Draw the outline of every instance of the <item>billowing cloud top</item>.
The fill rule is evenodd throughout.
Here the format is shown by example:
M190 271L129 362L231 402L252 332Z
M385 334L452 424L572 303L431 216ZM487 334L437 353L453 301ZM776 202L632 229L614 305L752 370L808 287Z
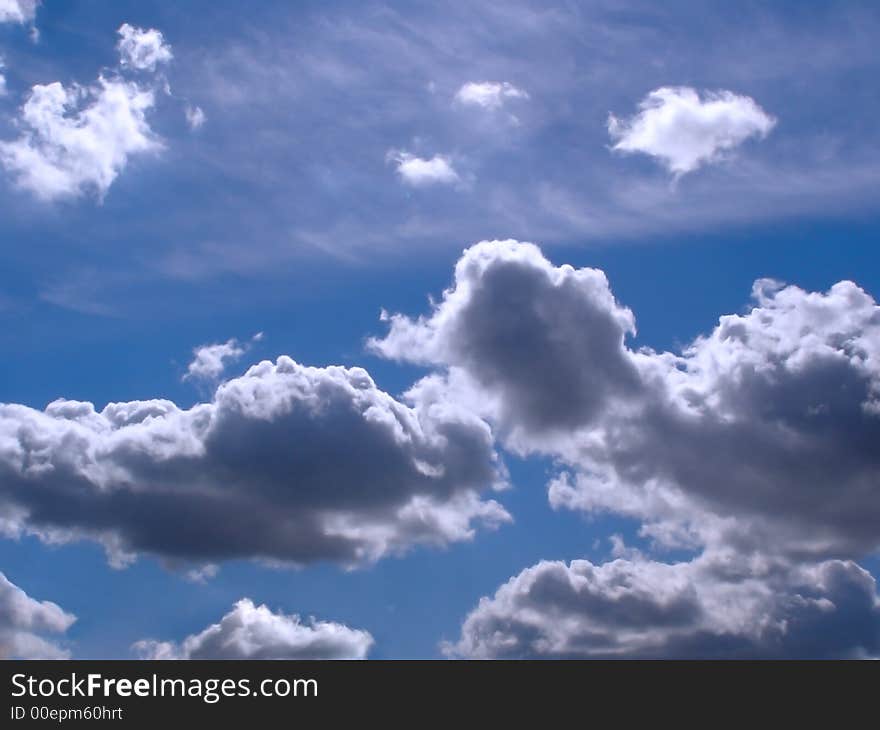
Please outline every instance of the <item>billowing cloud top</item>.
M465 622L460 640L446 649L455 656L875 656L880 650L880 616L874 580L853 562L880 545L880 306L853 282L842 281L820 294L766 279L755 282L751 311L721 317L717 328L677 353L630 349L626 340L635 328L634 314L616 301L602 271L551 265L536 246L510 241L480 243L464 252L455 269L454 283L425 317L390 316L387 337L370 341L371 349L384 356L444 368L414 386L409 397L451 398L487 418L510 449L553 456L562 470L548 485L552 507L619 514L637 520L655 548L685 548L697 557L670 565L638 555L598 566L585 561L537 564L481 602Z
M67 613L54 603L47 601L38 601L30 597L22 590L8 580L4 574L0 571L0 659L18 658L27 659L52 659L65 658L69 655L67 650L44 638L41 634L56 634L65 632L77 618Z
M156 29L142 29L125 23L117 30L120 37L117 47L120 54L121 66L143 71L155 72L159 65L169 63L173 57L171 47L165 41L162 33Z
M624 337L634 329L633 313L616 302L601 271L552 266L534 245L506 241L479 244L466 251L456 267L455 281L428 317L391 316L388 336L369 345L384 356L444 366L448 374L429 377L411 392L458 399L491 420L511 449L551 454L570 466L577 476L562 475L550 488L553 505L590 510L609 510L645 520L652 535L669 542L710 543L733 531L743 540L784 550L830 556L863 554L880 544L880 463L875 446L880 435L880 307L852 282L841 282L822 295L764 280L755 284L755 306L749 314L724 316L711 335L699 338L680 355L628 348Z
M640 152L656 158L673 174L682 175L718 159L720 155L736 147L750 137L765 137L775 126L776 120L762 109L753 99L726 91L706 93L702 99L696 90L686 87L663 87L650 92L639 106L640 111L629 119L620 119L612 114L608 120L608 130L614 142L613 150L624 152Z
M368 632L350 628L342 624L314 620L304 623L299 616L273 612L264 605L257 606L249 599L241 599L220 621L197 634L186 637L181 644L148 640L138 641L133 648L145 659L214 659L247 660L285 659L292 660L317 659L365 659L373 643L373 638Z
M634 329L633 313L616 303L603 272L593 269L556 268L544 258L537 246L512 241L483 242L468 249L456 265L454 283L430 316L412 320L399 314L390 317L390 331L384 339L370 339L369 346L378 353L394 359L449 366L472 377L478 400L490 396L496 408L495 419L503 428L566 430L588 421L611 398L639 388L638 374L623 346L624 335Z
M690 562L666 564L640 558L633 561L620 559L597 566L584 559L570 563L542 562L509 580L492 598L484 598L464 622L461 640L445 647L449 655L484 658L861 658L880 654L880 610L874 578L852 562L831 561L794 570L770 563L756 565L729 555L707 555Z
M419 543L439 545L472 538L474 521L492 525L510 519L499 503L480 500L479 492L503 484L503 469L496 456L489 427L476 416L452 404L423 401L408 407L377 388L364 369L336 367L310 368L281 356L276 363L263 362L218 388L212 401L185 410L166 400L111 403L98 413L91 403L59 400L40 411L18 405L0 405L0 512L8 529L30 532L52 539L100 539L116 561L124 561L128 553L146 551L171 560L201 562L237 557L263 558L295 563L329 560L351 565L373 560Z

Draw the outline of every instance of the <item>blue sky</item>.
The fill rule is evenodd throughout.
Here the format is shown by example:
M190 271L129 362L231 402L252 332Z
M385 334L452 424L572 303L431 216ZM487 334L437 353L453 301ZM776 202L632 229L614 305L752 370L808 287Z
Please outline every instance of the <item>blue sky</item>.
M444 295L464 248L503 238L538 244L544 258L523 248L485 253L494 266L521 265L534 275L563 265L604 271L617 302L632 309L638 333L626 335L627 359L644 347L679 353L700 335L709 337L723 315L749 316L755 280L769 278L799 287L792 292L827 292L837 281L852 280L871 298L880 291L879 15L873 3L264 3L0 2L0 55L6 92L0 97L0 402L40 411L57 399L107 403L166 399L186 410L258 362L285 355L304 365L364 367L381 390L424 414L404 393L423 377L449 376L441 401L492 432L491 447L509 471L507 490L461 489L498 502L512 520L469 536L410 542L357 564L323 555L304 561L248 549L207 559L124 544L137 558L124 567L111 566L104 548L129 530L108 520L103 533L84 517L34 518L38 476L0 470L0 516L11 526L0 543L0 569L31 601L51 601L77 621L49 617L47 629L0 626L0 643L81 657L156 656L156 645L132 649L139 640L170 642L164 649L182 657L208 651L203 631L226 616L238 617L265 641L294 614L336 624L335 655L435 659L443 656L602 656L607 643L583 640L610 631L619 655L764 654L865 655L880 652L877 599L854 620L867 635L816 647L793 630L772 640L753 626L764 623L812 626L813 619L766 606L726 623L708 615L731 587L708 583L710 557L745 561L755 593L733 595L737 606L781 587L802 602L823 600L852 616L832 588L838 571L863 588L875 569L880 533L812 513L789 518L811 499L788 493L742 502L708 492L655 459L644 484L626 484L618 456L581 453L587 440L622 426L609 416L545 431L515 419L514 394L503 370L464 352L459 329L472 323ZM667 486L686 496L685 521L706 513L742 528L780 521L802 535L833 535L821 546L795 550L781 539L742 548L745 539L701 535L690 545L662 544L643 528L667 519L633 498L625 507L551 507L547 485L561 473L591 475L617 468L620 495L673 472L680 480ZM564 560L567 584L606 594L613 559L625 583L691 581L702 612L698 626L654 625L649 610L634 625L609 629L585 602L573 609L552 591L536 595L528 568ZM805 295L790 305L806 318L797 337L806 354L814 336L850 355L879 351L876 311L852 324L848 308L828 300L831 335ZM880 473L873 456L828 450L840 468L816 488L837 515L832 488L850 478L865 515L877 508ZM243 353L209 378L184 378L196 348L235 340ZM95 140L81 148L52 141L90 123L85 109L100 109L99 76L125 97L113 112L95 120ZM847 412L822 443L868 442L878 433L868 410ZM43 133L25 112L54 81L70 94L63 112L42 111ZM422 318L417 343L397 343L381 311ZM866 354L853 380L868 404L880 369ZM732 411L765 444L766 413ZM796 387L835 411L824 379ZM152 489L133 475L106 478L103 489ZM229 614L238 599L248 598L274 613ZM304 489L295 470L281 473L273 489ZM300 449L296 434L279 425L278 444ZM739 455L754 484L764 485L760 466ZM195 582L187 572L210 562L217 574ZM776 583L754 567L756 560L788 576ZM600 577L584 577L571 560L590 560ZM433 314L455 324L455 333L424 324ZM292 622L308 638L332 626ZM138 48L126 50L120 28L129 23ZM12 415L0 435L24 439ZM541 617L556 617L570 637L545 627ZM326 448L343 461L345 433ZM799 485L794 466L775 483ZM142 113L132 110L136 94L150 95ZM524 349L514 357L543 362L543 355ZM773 384L796 378L788 363ZM386 349L367 346L369 338L385 338ZM468 387L457 391L451 374L459 373ZM692 637L712 635L725 650Z

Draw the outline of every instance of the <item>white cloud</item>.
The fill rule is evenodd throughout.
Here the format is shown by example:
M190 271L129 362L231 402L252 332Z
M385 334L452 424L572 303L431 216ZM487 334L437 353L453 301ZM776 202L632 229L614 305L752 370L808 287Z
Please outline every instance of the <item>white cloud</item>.
M5 22L23 24L31 23L35 20L36 10L39 5L39 0L0 0L0 23Z
M862 658L880 656L880 606L873 577L851 561L829 561L799 568L728 553L703 555L689 562L669 564L638 558L595 565L583 559L567 563L544 561L527 569L500 587L492 598L483 598L463 623L461 640L444 648L452 656L479 658Z
M407 152L390 152L388 158L397 164L397 171L404 183L414 187L422 187L439 184L444 185L452 185L460 182L460 177L453 167L449 158L438 154L429 159L420 158Z
M233 338L224 343L212 344L199 347L194 350L194 358L189 364L184 379L193 379L214 380L221 376L228 365L238 360L246 352L246 348Z
M455 94L454 100L463 105L477 106L491 110L496 110L502 107L508 99L528 99L529 95L523 90L508 82L485 82L469 82L462 85Z
M6 78L3 72L5 68L5 63L2 57L0 57L0 97L5 96L8 94Z
M137 642L133 647L144 659L228 659L233 660L287 659L291 660L314 659L365 659L374 642L369 632L353 629L339 623L311 620L304 623L299 616L273 612L264 605L257 606L249 599L241 599L219 622L194 635L190 635L180 643L145 640Z
M219 566L215 564L210 563L192 568L188 570L184 573L184 579L192 583L204 584L214 578L219 572Z
M66 88L59 82L34 86L21 111L18 123L24 130L17 140L0 142L0 161L14 177L17 185L44 200L77 196L92 190L102 197L133 155L159 151L161 144L146 121L146 113L155 105L152 91L122 80L101 77L95 85L88 87L74 86Z
M38 601L30 597L21 589L9 581L4 574L0 571L0 659L20 658L25 659L59 659L69 657L69 652L52 641L45 639L44 634L62 634L72 625L76 618L62 610L58 605L48 601Z
M661 564L615 540L614 552L625 559L597 566L585 561L537 564L479 603L464 624L460 641L446 648L454 655L486 657L539 656L872 656L880 653L880 612L873 578L853 562L880 547L880 464L875 446L880 438L880 306L853 282L841 281L822 294L768 280L755 282L752 307L746 313L722 316L717 327L677 353L629 348L626 338L635 333L635 315L616 301L603 271L552 265L535 245L495 240L470 247L456 264L454 282L424 316L384 315L390 332L368 344L378 354L440 369L413 386L406 398L453 401L489 420L502 444L520 454L548 454L563 470L548 486L551 506L636 519L650 549L685 548L700 554L689 562Z
M696 90L688 87L663 87L650 92L639 105L640 111L629 119L620 119L611 114L608 119L608 130L614 142L613 150L626 153L640 152L656 158L674 175L679 176L697 169L702 165L713 162L751 137L765 138L776 124L775 118L765 112L752 98L725 91L707 93L701 98Z
M441 546L472 539L478 524L492 528L511 519L500 504L481 495L505 484L505 474L486 423L455 404L427 400L407 406L380 390L361 368L309 368L282 356L275 363L264 361L218 387L212 400L184 410L166 399L112 403L99 412L91 403L57 400L41 411L14 404L0 405L0 519L8 533L31 533L54 543L88 538L103 543L113 563L122 564L140 552L152 553L173 564L212 563L235 558L263 559L292 564L330 561L349 566L365 564L419 545Z
M628 348L626 339L635 329L634 314L617 302L602 271L552 265L535 246L506 241L481 243L467 250L456 266L454 283L426 317L391 316L388 336L368 343L373 350L388 357L441 367L446 372L430 376L411 389L409 397L456 400L489 420L506 446L520 453L547 453L573 473L551 481L549 498L555 507L622 514L642 521L643 533L666 545L738 544L757 550L822 557L861 556L880 546L880 468L875 447L880 433L880 306L853 282L840 282L823 294L764 280L755 283L755 304L748 314L724 316L711 334L698 338L680 354Z
M206 117L203 111L200 107L187 105L185 109L185 115L187 122L191 129L196 130L202 127L206 120Z
M429 316L414 320L398 314L389 317L390 330L386 338L369 340L368 347L387 358L453 367L453 377L467 374L475 400L494 419L504 435L547 430L566 433L603 409L608 400L638 389L638 374L623 347L624 337L635 329L633 313L615 301L603 271L553 266L535 245L508 240L479 243L466 250L455 266L454 283Z
M170 46L165 41L162 33L156 29L142 29L125 23L117 30L120 37L117 47L120 54L120 61L122 66L139 70L154 72L160 64L165 64L171 61L173 56Z

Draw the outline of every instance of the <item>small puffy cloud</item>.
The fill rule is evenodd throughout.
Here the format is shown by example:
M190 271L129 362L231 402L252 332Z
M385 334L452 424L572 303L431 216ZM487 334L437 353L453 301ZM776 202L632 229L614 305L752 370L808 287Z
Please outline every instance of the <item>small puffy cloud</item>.
M44 634L62 634L73 624L76 618L62 610L58 605L48 601L37 601L11 582L0 571L0 659L61 659L69 657L69 652L52 641L45 638Z
M244 557L299 565L325 560L349 566L367 563L418 545L442 546L472 539L479 524L492 528L511 519L500 504L481 495L504 486L506 476L487 423L453 403L424 401L403 404L378 388L364 369L342 367L310 368L283 356L274 363L265 361L219 386L210 401L184 409L165 399L112 403L99 412L88 402L57 400L42 411L15 404L0 405L0 519L7 532L33 534L55 543L86 538L101 542L116 565L144 551L173 564L203 564Z
M192 130L196 130L202 127L206 120L206 116L200 107L188 105L185 108L185 117L188 124Z
M793 567L757 559L745 560L733 554L703 555L689 562L669 564L644 559L618 560L596 566L585 559L566 563L545 561L525 570L500 587L492 598L484 598L465 620L459 641L444 648L452 656L479 658L680 658L863 658L880 656L880 606L873 577L851 561L832 561Z
M117 47L120 54L120 62L123 67L144 71L155 72L158 66L170 62L173 57L170 45L165 42L163 35L159 30L138 28L125 23L117 30L120 37Z
M188 636L180 643L141 640L132 647L144 659L246 660L365 659L374 641L367 631L353 629L343 624L316 620L302 621L299 616L273 612L264 605L257 606L248 598L237 602L230 612L223 616L219 623L213 624L200 633Z
M0 57L0 97L8 95L7 86L5 74L3 72L5 68L5 63L2 57Z
M508 99L528 99L529 95L523 90L508 82L485 82L469 82L462 85L456 93L454 98L457 103L468 106L475 106L490 110L496 110L501 108Z
M456 267L454 282L427 316L390 315L387 337L369 342L372 349L383 356L444 368L416 385L409 396L453 399L489 420L506 446L520 453L543 453L555 458L566 472L551 482L549 494L553 507L619 514L642 521L642 533L667 546L739 545L741 549L820 557L861 557L880 546L880 467L876 445L880 437L880 306L853 282L840 282L821 294L765 280L756 283L751 311L722 317L717 327L678 353L629 348L625 339L635 326L634 314L616 301L602 271L551 265L534 245L505 241L478 244L465 252Z
M0 23L12 23L25 24L34 22L39 0L0 0Z
M215 380L221 376L228 365L238 360L246 351L246 347L233 338L224 343L205 345L197 348L193 351L194 357L188 366L184 379Z
M403 182L413 187L425 187L435 185L453 185L459 183L461 179L448 157L438 154L429 159L421 158L407 152L396 152L390 152L387 158L397 164L397 172Z
M205 584L216 576L219 571L219 566L215 564L210 563L192 568L188 570L184 573L184 579L192 583Z
M729 91L707 92L701 98L697 91L688 87L662 87L649 93L639 106L639 112L628 119L621 119L612 114L608 118L608 129L614 143L612 150L627 153L644 153L655 158L677 177L719 159L722 154L735 148L751 137L765 138L775 125L777 120L767 113L750 97L735 94Z
M133 155L159 151L161 144L147 123L146 114L154 105L154 93L133 83L102 77L91 87L66 87L57 82L46 85L35 85L22 108L17 122L23 131L17 140L0 142L0 162L12 175L17 185L44 200L77 196L93 191L101 198Z

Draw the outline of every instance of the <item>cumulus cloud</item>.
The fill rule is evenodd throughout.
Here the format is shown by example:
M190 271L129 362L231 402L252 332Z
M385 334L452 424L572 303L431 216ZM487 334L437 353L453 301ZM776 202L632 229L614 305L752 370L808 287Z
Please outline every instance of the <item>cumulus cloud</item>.
M620 559L596 566L585 559L566 563L545 561L523 571L498 589L492 598L484 598L465 620L459 641L444 647L449 655L479 658L866 658L880 655L880 606L873 577L851 561L830 561L794 568L759 559L745 560L735 555L704 555L689 562L667 564L644 559L628 560Z
M117 31L120 37L117 47L120 55L121 66L142 71L155 72L159 65L166 64L172 60L173 56L171 48L165 41L162 33L155 28L145 29L132 26L125 22Z
M373 643L373 637L366 631L353 629L342 624L311 619L304 623L299 616L273 612L264 605L257 606L248 598L237 602L231 611L222 617L219 623L213 624L200 633L188 636L180 643L145 640L137 642L133 648L143 659L199 659L258 660L365 659Z
M132 156L159 151L163 146L147 121L147 115L155 104L155 91L147 85L124 80L116 74L102 75L94 84L87 86L76 84L65 86L59 82L33 86L14 123L22 132L16 140L0 141L0 162L9 172L18 186L45 200L80 196L91 192L102 198ZM170 49L164 42L161 33L155 29L143 30L125 24L118 30L121 37L118 45L122 67L154 72L158 64L167 62L172 58Z
M420 158L410 153L393 151L387 157L396 164L398 174L404 183L413 187L425 187L433 185L451 185L459 183L461 179L448 157L438 154L429 159Z
M102 197L133 155L159 151L162 145L147 123L146 114L154 105L154 92L123 80L101 77L96 84L86 87L75 85L67 88L58 82L33 87L16 122L23 130L17 140L0 142L0 161L13 176L17 185L44 200L77 196L91 191Z
M200 346L193 351L194 357L188 366L184 379L194 379L215 380L221 376L228 365L240 359L246 353L246 347L233 338L223 343Z
M443 545L472 538L477 524L493 527L511 518L496 501L480 499L483 491L504 486L504 469L495 452L489 425L454 403L422 401L407 406L378 389L364 369L338 367L312 368L282 356L274 363L265 361L218 387L212 400L183 410L167 399L113 403L98 412L91 403L59 400L42 411L14 404L0 406L0 519L7 532L28 532L49 540L95 539L103 543L114 562L121 563L134 554L146 551L170 562L208 563L233 558L252 558L302 564L323 560L354 566L421 544Z
M44 634L63 634L77 619L52 602L35 600L11 582L0 571L0 659L61 659L69 657L69 652L55 642L45 638Z
M387 317L391 329L385 338L369 340L368 347L387 358L449 367L458 383L464 374L472 382L476 400L482 400L504 433L568 431L595 418L611 400L635 394L641 387L638 372L624 346L624 337L635 329L633 314L615 301L604 273L593 268L576 270L569 266L555 267L546 260L537 246L511 241L482 242L466 250L456 265L453 284L430 315L412 319L398 314Z
M561 471L548 484L552 507L621 515L638 521L651 549L685 548L698 556L687 562L666 564L617 544L618 560L598 566L585 561L540 564L529 568L482 602L465 621L461 639L447 650L462 656L858 656L878 655L878 605L873 578L854 563L880 546L880 306L853 282L838 282L826 292L809 292L771 280L756 281L749 310L721 317L717 326L676 353L631 348L626 339L635 333L635 315L616 300L602 271L553 265L531 243L483 242L465 251L456 266L453 284L424 316L385 315L389 333L368 343L378 355L438 368L413 387L407 397L452 400L488 419L505 446L521 454L541 453L553 457Z
M508 82L485 82L469 82L462 85L456 93L454 98L457 103L467 106L477 106L485 109L494 110L500 109L508 99L528 99L529 95L523 90Z
M710 334L698 338L680 354L630 349L624 340L634 329L633 313L616 302L601 271L552 266L534 246L507 241L479 244L466 251L456 267L455 282L429 315L415 319L392 315L387 337L369 343L373 350L388 357L444 367L445 374L431 376L414 388L411 395L454 398L491 420L508 447L520 452L552 454L568 470L551 483L550 496L553 506L623 514L643 521L645 534L669 545L743 544L795 554L834 557L863 555L880 545L880 459L875 445L880 437L880 309L871 297L851 282L840 282L825 293L813 293L767 280L756 282L751 312L725 316Z
M775 118L768 114L750 97L735 94L730 91L706 92L701 99L697 91L688 87L663 87L650 92L639 105L639 112L628 119L621 119L612 114L608 117L608 130L614 142L613 150L626 153L644 153L655 158L677 177L714 161L752 137L765 138L776 124Z
M24 24L33 23L40 0L0 0L0 23L13 23Z
M187 105L185 108L185 117L188 124L192 130L196 130L202 127L206 120L206 116L200 107Z
M662 540L685 532L699 543L735 541L798 554L861 556L880 545L880 463L874 445L880 437L880 310L870 296L851 282L840 282L825 293L811 293L775 282L759 281L754 288L755 306L746 314L724 316L710 335L696 339L682 354L633 353L647 391L637 404L613 410L587 440L579 440L569 458L579 473L572 483L558 482L551 486L551 501L558 506L592 510L608 509L643 519L647 530Z

